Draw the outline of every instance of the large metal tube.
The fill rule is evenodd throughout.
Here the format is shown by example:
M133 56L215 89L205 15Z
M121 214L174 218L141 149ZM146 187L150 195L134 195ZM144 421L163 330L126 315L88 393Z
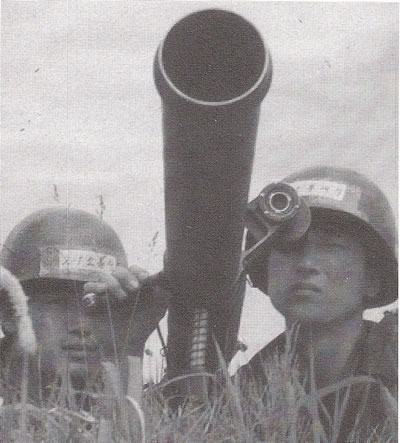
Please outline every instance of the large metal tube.
M163 117L166 231L167 250L165 270L173 295L169 306L168 375L172 377L187 371L190 360L190 345L193 317L199 309L206 309L209 314L208 323L226 358L230 358L238 330L244 287L239 290L235 286L238 276L245 217L260 105L269 88L272 75L271 59L259 34L251 24L241 17L231 12L216 9L197 12L186 17L174 25L159 47L154 62L155 83L162 99ZM209 345L207 369L213 371L216 365L215 349Z

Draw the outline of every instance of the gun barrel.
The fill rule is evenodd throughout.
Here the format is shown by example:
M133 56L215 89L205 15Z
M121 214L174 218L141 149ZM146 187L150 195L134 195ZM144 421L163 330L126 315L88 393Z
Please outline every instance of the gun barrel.
M210 312L229 311L233 288L238 276L246 210L260 105L270 86L272 74L271 58L257 30L246 20L231 12L216 9L197 12L186 17L174 25L157 51L154 63L154 74L156 85L162 99L163 119L166 234L167 249L165 271L174 295L169 308L170 312L168 349L170 354L184 354L188 344L182 336L190 329L187 312L197 308L205 308ZM219 343L225 343L227 331L236 340L242 301L239 301L235 316L229 315L224 319L212 320L210 324ZM177 375L187 360L187 354L179 363L168 361L168 372Z

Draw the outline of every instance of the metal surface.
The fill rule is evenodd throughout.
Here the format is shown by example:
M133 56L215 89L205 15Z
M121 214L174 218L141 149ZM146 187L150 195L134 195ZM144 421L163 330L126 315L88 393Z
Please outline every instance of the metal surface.
M245 251L242 256L242 269L246 271L253 286L262 288L264 281L266 255L272 244L277 240L281 243L290 243L301 239L307 232L311 222L311 212L303 199L299 197L295 189L286 183L280 182L268 185L261 191L258 197L251 201L248 205L246 216L247 237Z
M251 24L238 15L222 10L205 10L187 16L173 27L158 49L154 64L155 82L162 99L163 113L165 191L166 234L167 248L165 270L173 295L169 307L168 368L170 378L190 370L190 352L194 311L199 308L208 309L209 343L206 368L211 371L217 367L215 351L211 338L216 338L226 358L230 360L236 340L244 289L233 288L238 275L245 216L257 128L260 104L270 85L272 73L271 59L258 33Z

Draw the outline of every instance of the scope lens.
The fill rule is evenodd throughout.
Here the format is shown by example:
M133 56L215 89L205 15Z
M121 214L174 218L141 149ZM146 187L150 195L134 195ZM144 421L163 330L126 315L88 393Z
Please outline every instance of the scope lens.
M271 193L269 200L270 205L273 210L280 213L280 212L284 212L288 210L290 206L292 198L287 193L281 192Z

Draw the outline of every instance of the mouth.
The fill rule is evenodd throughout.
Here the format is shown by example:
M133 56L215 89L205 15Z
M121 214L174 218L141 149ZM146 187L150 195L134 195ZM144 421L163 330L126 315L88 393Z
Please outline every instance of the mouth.
M62 351L66 352L71 360L81 361L86 357L88 353L92 353L98 351L98 347L95 343L69 342L64 342L61 346Z
M302 300L302 299L306 300L313 296L320 294L322 292L320 288L318 286L311 283L305 282L298 282L290 287L290 294L291 294L296 297L296 300Z

